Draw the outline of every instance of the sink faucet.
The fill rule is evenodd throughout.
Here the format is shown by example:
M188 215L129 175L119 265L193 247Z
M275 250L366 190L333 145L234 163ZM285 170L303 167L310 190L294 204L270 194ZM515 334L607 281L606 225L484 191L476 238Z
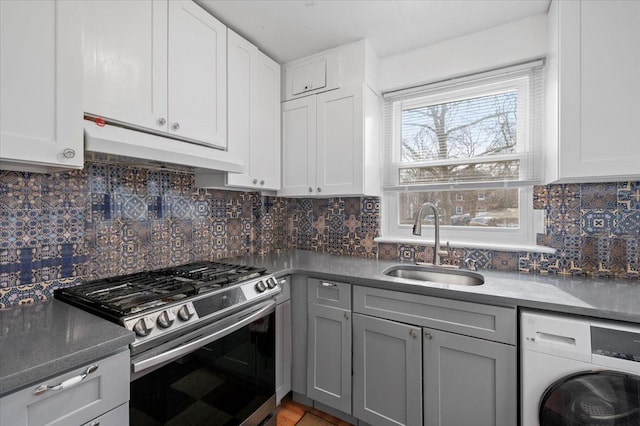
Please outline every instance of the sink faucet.
M413 227L413 235L421 236L423 211L429 208L433 211L435 224L434 222L435 233L434 238L434 246L433 265L437 266L441 266L441 257L445 257L448 256L448 251L444 251L440 249L440 220L437 208L433 203L425 202L421 206L416 217Z

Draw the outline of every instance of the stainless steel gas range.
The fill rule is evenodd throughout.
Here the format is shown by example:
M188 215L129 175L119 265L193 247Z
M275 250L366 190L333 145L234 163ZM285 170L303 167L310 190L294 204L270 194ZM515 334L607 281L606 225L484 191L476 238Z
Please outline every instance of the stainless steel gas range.
M275 409L275 297L282 291L277 280L263 268L214 262L201 262L175 267L94 281L75 287L57 290L54 297L124 326L137 334L131 346L131 378L130 425L186 424L219 425L256 425L269 420Z

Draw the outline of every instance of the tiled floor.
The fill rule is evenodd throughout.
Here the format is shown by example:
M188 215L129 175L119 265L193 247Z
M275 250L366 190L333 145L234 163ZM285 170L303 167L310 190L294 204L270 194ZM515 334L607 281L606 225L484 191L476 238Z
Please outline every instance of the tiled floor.
M301 426L351 426L351 424L311 407L293 401L290 397L286 397L281 403L278 409L277 420L277 426L292 426L296 425Z

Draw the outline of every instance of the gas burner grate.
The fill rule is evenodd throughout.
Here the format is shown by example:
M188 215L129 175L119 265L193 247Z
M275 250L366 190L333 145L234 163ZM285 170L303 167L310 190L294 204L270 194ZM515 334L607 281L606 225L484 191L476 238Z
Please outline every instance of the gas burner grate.
M209 292L231 284L237 283L261 276L266 273L266 268L262 268L218 262L199 262L159 270L97 280L79 286L55 291L61 292L64 296L81 304L91 306L109 315L117 317L122 317L144 311L192 296Z

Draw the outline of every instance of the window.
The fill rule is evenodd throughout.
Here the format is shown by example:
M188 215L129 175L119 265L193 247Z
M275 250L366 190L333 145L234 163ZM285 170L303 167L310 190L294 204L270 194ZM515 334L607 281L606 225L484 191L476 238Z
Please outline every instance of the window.
M385 94L385 192L383 196L383 236L411 236L410 230L420 206L425 202L434 203L438 209L443 237L452 240L479 242L532 244L534 240L532 198L532 186L539 181L538 165L536 160L541 130L542 80L541 63L534 63L481 75L404 91ZM422 219L424 224L429 225L429 215Z

